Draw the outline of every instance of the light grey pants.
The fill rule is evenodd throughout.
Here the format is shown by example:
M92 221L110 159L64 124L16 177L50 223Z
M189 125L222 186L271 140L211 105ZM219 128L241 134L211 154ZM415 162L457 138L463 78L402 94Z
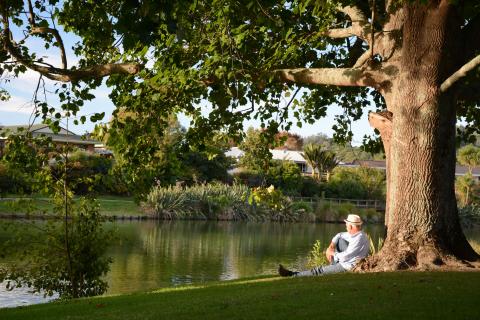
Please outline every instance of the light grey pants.
M313 268L309 270L302 271L295 274L294 276L298 277L305 276L315 276L331 274L344 272L347 270L342 267L340 263L331 262L333 263L330 265L318 266ZM336 246L336 251L338 252L342 252L347 249L348 245L348 242L343 239L339 239L339 240Z

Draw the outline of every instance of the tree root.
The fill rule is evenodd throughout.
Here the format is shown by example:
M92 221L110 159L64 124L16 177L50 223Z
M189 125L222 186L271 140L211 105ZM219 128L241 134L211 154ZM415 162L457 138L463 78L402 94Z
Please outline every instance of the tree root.
M354 269L355 272L379 272L404 270L421 271L480 271L480 261L469 262L464 260L459 259L452 255L446 253L431 245L424 245L415 250L408 248L401 250L388 250L388 248L384 248L376 254L360 261Z

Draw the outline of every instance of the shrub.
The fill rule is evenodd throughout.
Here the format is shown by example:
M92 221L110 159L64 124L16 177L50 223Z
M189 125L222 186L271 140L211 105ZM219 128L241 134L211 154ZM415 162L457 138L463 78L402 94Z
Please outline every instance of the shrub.
M326 257L324 251L325 251L321 243L321 241L317 240L316 240L311 251L309 252L308 257L307 268L313 268L320 265L324 265L329 264L329 262Z
M291 195L295 195L299 194L302 187L303 181L300 169L293 161L286 161L272 160L268 171L266 179L267 185L273 185L277 188Z
M460 221L463 227L468 228L472 227L479 224L480 222L480 206L475 204L470 204L472 205L467 205L459 208L458 210Z
M270 220L275 221L298 221L298 215L291 210L292 200L282 194L281 190L275 189L273 185L269 186L271 187L265 188L261 187L255 188L251 195L249 199L249 203L253 204L254 203L258 205L261 210L265 213Z
M348 168L336 167L328 183L325 185L327 197L337 198L358 199L384 199L385 189L385 172L376 169L364 167L354 168Z
M185 194L181 188L177 187L165 187L155 186L147 196L146 203L148 207L151 211L157 218L164 219L174 219L183 218L186 213L186 198Z
M17 194L28 194L32 191L31 187L31 183L29 183L29 174L27 174L20 169L10 165L6 163L0 162L0 194L14 193Z
M306 175L303 179L302 186L300 190L300 195L303 197L320 197L324 188L323 184L319 182L311 177L307 176Z
M239 169L239 170L233 173L234 181L238 184L242 184L246 185L250 187L256 187L261 185L264 184L265 179L264 175L260 172L253 170L246 169L242 168Z

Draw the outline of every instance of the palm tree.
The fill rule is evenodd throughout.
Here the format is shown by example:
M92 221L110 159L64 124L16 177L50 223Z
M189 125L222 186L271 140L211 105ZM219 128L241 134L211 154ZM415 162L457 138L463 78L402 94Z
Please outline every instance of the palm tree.
M321 145L307 144L304 148L303 153L301 153L302 157L306 160L307 164L312 168L312 176L314 179L318 179L320 177L318 168L318 164L322 156L321 157L322 150Z
M323 157L322 157L318 167L321 174L325 174L326 180L327 181L329 181L330 175L333 170L339 163L339 162L335 157L335 153L331 151L326 150L324 151L323 152Z
M323 150L321 145L309 144L304 147L304 151L302 154L303 157L307 162L310 167L312 167L312 177L318 180L321 180L322 175L326 173L326 180L328 181L331 171L338 165L338 161L335 158L335 153L327 150Z

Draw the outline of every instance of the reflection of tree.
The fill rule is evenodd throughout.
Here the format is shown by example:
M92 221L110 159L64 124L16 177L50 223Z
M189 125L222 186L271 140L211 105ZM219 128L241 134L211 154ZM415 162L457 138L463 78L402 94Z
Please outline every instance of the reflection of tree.
M109 278L111 289L109 293L146 290L174 284L238 278L263 274L273 273L280 262L303 267L307 253L317 238L326 244L334 234L344 229L343 225L255 223L246 223L185 221L161 222L148 221L144 222L125 223L118 225L122 246L113 250L114 261Z

